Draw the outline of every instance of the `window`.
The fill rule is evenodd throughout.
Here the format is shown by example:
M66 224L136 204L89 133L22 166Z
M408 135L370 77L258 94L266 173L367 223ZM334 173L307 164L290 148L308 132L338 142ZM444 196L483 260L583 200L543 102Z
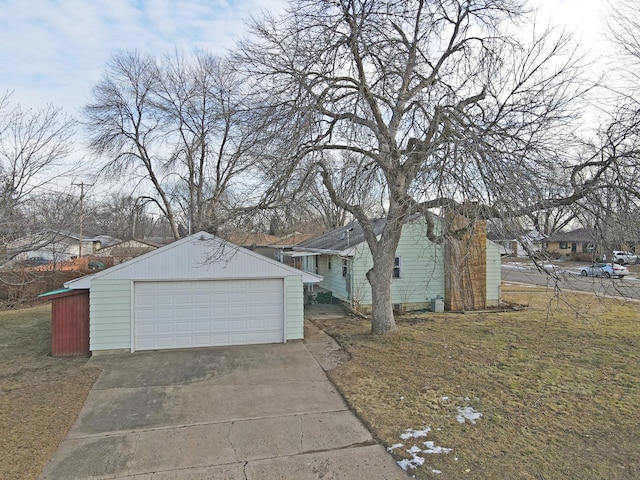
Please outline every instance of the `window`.
M346 277L348 273L348 261L347 259L343 259L342 262L342 277Z
M568 247L568 246L567 242L560 242L559 247L561 249L567 249Z
M393 278L401 278L401 257L395 257L394 261Z
M331 256L328 256L327 259L327 269L330 270L331 270L332 263L331 262Z

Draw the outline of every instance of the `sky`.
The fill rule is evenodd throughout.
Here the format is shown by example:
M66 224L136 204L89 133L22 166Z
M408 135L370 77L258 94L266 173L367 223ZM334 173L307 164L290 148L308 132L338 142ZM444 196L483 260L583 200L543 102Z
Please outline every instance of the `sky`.
M285 0L0 0L0 92L13 91L13 101L27 107L37 107L49 102L62 107L71 115L78 115L82 106L89 101L91 88L99 79L108 59L117 51L134 49L160 55L176 49L187 52L203 49L221 52L230 47L246 32L245 21L253 14L266 10L276 13L284 9ZM588 48L597 51L602 43L596 39L602 23L603 0L533 0L532 5L540 8L540 19L548 19L559 25L566 25L588 44Z
M160 56L176 49L184 53L205 50L222 53L233 46L246 32L246 22L252 14L259 15L261 11L268 11L276 15L284 10L288 0L0 0L0 96L7 92L13 92L12 105L18 103L25 108L39 108L48 103L61 107L70 115L80 118L82 107L91 100L91 89L100 79L108 59L119 50L135 50ZM550 22L574 32L587 49L597 54L601 53L605 0L531 0L531 6L538 8L540 23ZM87 157L80 151L74 154L76 160Z
M90 98L91 87L100 79L103 68L111 56L121 50L137 50L160 55L171 52L175 48L189 53L198 49L223 52L245 33L245 21L253 13L259 13L262 9L277 12L283 8L284 0L0 0L0 92L13 91L13 101L29 107L38 107L49 102L62 107L72 115L77 115L82 107Z

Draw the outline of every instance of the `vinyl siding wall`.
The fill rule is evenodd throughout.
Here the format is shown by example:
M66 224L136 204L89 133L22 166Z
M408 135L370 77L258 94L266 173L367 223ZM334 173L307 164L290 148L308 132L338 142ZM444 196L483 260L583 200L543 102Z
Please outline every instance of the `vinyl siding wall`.
M501 270L500 247L495 242L487 241L486 257L487 267L486 265L487 285L487 306L498 306L500 302Z
M285 303L284 307L285 323L285 340L291 340L300 339L304 338L304 318L303 295L303 287L300 276L289 276L284 278Z
M118 349L131 349L131 280L103 280L97 279L92 282L90 292L90 351Z
M90 350L94 351L131 348L131 280L97 280L92 283L90 293ZM284 309L285 335L286 340L302 339L304 334L303 288L300 275L284 277L285 287Z
M442 248L426 239L426 227L423 221L416 221L405 225L396 253L401 259L401 278L393 280L392 288L393 302L411 308L411 304L418 308L422 308L436 296L444 297L444 269ZM371 290L365 274L373 265L372 257L368 246L363 243L357 249L349 263L352 286L351 297L347 293L345 278L342 275L342 258L332 255L332 270L327 269L327 255L321 256L319 264L319 274L323 276L321 286L333 292L334 297L347 302L353 301L354 306L371 306Z
M342 275L342 258L337 255L322 255L319 259L319 275L324 276L320 286L332 292L333 296L345 302L349 302L349 295L347 289L346 279ZM328 260L331 259L331 269L328 268ZM351 259L348 260L349 265L348 269L351 269Z

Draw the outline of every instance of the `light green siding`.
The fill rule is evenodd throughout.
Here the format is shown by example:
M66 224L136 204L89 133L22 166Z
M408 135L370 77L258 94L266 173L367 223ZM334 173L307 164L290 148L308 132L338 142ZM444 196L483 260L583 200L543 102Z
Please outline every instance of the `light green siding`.
M303 286L300 276L288 276L284 278L284 285L285 297L284 302L285 339L288 340L300 339L304 338L304 318L303 295Z
M117 349L131 349L131 280L103 280L97 279L92 282L90 292L90 350L95 351Z
M319 257L318 266L318 274L324 277L320 285L320 286L332 292L333 296L346 302L350 301L347 289L347 278L342 276L342 261L344 260L337 255L323 255ZM351 260L347 258L348 266L348 270L351 270ZM329 266L329 259L330 261L330 269Z
M411 307L423 308L436 296L444 297L444 266L442 248L426 239L426 227L423 221L418 220L404 226L400 242L396 251L396 256L401 258L401 278L394 279L392 286L393 303ZM371 290L365 274L373 266L372 257L367 244L363 243L358 246L349 262L349 270L351 282L351 296L347 291L345 279L342 275L342 260L337 256L332 256L331 270L327 269L327 255L323 255L319 261L319 274L323 276L322 287L332 291L334 296L357 307L371 305Z
M495 306L499 305L500 301L501 271L500 248L496 243L487 240L486 259L487 265L486 270L487 280L487 306Z

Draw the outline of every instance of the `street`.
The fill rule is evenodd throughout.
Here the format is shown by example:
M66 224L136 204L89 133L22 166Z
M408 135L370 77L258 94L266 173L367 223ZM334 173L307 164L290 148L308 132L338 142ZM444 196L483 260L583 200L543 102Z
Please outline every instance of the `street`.
M580 276L579 270L575 265L566 269L558 268L550 274L538 271L532 262L510 262L502 265L502 282L516 282L551 287L557 286L562 289L590 292L599 295L606 295L617 296L632 299L640 299L640 281L633 272L622 279L587 277Z

